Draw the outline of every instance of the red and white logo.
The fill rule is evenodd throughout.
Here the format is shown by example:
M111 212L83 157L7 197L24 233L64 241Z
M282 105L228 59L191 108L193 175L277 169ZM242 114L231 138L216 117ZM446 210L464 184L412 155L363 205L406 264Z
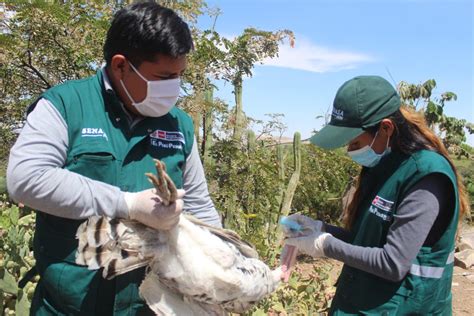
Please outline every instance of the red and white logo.
M172 142L180 142L185 145L185 140L184 136L181 132L175 131L156 130L150 134L150 137L156 139Z

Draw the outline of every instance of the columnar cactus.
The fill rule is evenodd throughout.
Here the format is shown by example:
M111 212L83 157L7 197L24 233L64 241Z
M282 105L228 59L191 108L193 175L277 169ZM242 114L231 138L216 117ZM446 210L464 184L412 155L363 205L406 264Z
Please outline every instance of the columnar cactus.
M211 87L205 91L204 97L206 105L206 111L204 121L204 131L203 136L204 140L203 149L203 154L204 166L208 167L212 166L213 162L210 153L210 149L213 144L212 125L213 127L213 88Z
M256 138L255 134L252 130L248 130L247 133L247 146L248 152L252 152L255 151L256 145Z
M297 131L294 135L293 145L294 165L294 170L292 174L286 189L283 193L282 203L280 209L280 216L288 216L291 206L292 200L294 196L299 180L301 168L301 135Z

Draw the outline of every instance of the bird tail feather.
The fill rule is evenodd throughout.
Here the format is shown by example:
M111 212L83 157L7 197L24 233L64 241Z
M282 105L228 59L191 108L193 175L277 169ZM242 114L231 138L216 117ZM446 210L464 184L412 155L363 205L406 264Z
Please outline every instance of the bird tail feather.
M79 242L76 258L76 264L85 265L92 270L103 268L103 277L107 279L111 279L118 275L122 274L147 265L153 259L152 255L147 253L147 239L141 239L150 235L150 231L145 226L133 221L113 219L95 216L90 218L79 227L76 236Z

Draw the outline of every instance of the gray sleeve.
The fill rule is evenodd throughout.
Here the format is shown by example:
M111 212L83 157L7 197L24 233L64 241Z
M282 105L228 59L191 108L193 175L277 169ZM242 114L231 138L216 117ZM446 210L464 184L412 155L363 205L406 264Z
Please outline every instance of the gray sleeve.
M445 176L440 174L432 174L425 177L415 185L401 202L388 233L386 244L381 248L362 247L349 244L330 236L325 240L324 251L327 256L341 261L348 265L394 282L402 280L408 272L414 259L425 241L440 211L441 207L447 205L446 191Z
M68 147L68 132L66 123L54 106L48 100L40 99L34 110L28 115L26 123L10 153L7 171L7 187L11 198L34 209L57 216L74 219L81 219L96 215L105 215L111 217L128 217L127 207L124 198L124 193L117 187L91 179L64 169Z
M191 152L187 158L183 178L183 188L186 192L184 198L184 210L210 225L218 227L222 227L221 220L210 197L205 176L203 167L199 156L196 139L194 142Z

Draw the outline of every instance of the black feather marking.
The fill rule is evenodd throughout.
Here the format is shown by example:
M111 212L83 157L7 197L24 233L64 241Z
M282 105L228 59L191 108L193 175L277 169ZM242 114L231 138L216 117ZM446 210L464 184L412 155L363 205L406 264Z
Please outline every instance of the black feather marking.
M101 257L102 253L102 246L98 246L96 249L96 253L95 258L98 265L99 266L101 267L102 265L102 261Z
M126 259L127 258L130 256L128 251L127 251L123 249L121 249L121 255L122 259Z
M109 263L107 271L107 275L106 278L109 279L111 278L111 276L115 275L116 271L117 261L117 259L112 259Z
M100 240L100 236L102 223L104 219L103 217L100 217L97 222L96 221L94 236L96 245L97 244L99 244Z
M119 223L118 219L115 218L109 221L111 228L111 235L114 240L118 239L117 228L117 227Z
M246 274L250 274L250 271L243 267L238 267L236 268L242 272L242 273Z

